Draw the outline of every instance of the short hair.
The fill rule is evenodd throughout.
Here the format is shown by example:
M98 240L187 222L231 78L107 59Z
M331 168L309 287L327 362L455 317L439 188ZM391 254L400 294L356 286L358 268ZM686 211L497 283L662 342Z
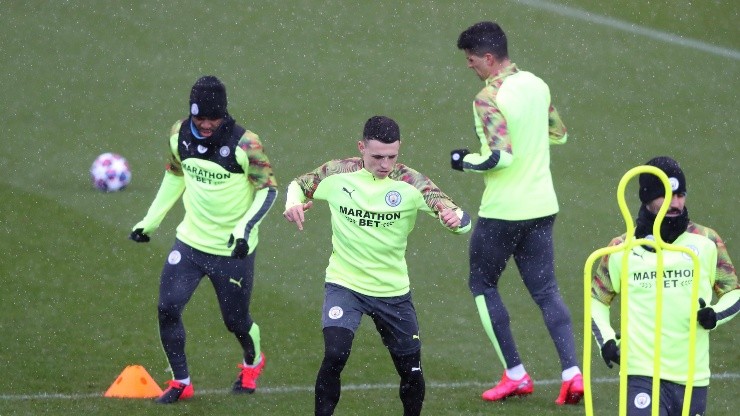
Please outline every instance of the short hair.
M400 130L398 124L391 118L383 116L373 116L367 120L364 126L363 135L363 140L376 140L385 143L393 143L400 140Z
M507 38L502 28L496 23L488 21L484 21L475 24L466 29L460 35L457 42L457 47L462 50L468 51L479 57L487 53L491 53L496 58L500 60L508 57Z

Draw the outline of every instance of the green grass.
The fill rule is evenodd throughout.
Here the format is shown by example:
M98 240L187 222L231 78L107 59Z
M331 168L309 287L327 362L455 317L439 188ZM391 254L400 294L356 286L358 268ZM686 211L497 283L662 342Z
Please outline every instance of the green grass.
M511 60L546 79L569 131L569 144L553 148L552 162L561 208L556 227L557 271L561 289L572 312L578 345L582 344L582 269L587 256L624 230L614 197L618 180L630 168L662 153L676 157L687 172L691 218L720 232L736 261L740 258L740 226L735 205L739 191L737 162L739 61L544 9L536 2L351 2L305 0L286 2L137 2L131 6L112 2L12 2L3 8L0 36L4 51L0 67L5 138L0 156L0 246L5 258L0 264L0 415L145 414L312 414L314 378L322 356L320 325L323 273L330 251L328 212L321 203L311 211L303 234L282 219L283 194L262 227L252 312L261 329L268 363L256 395L236 398L226 393L237 372L238 346L222 325L210 283L204 281L185 311L189 360L198 395L192 401L161 409L146 401L107 399L100 397L127 364L142 364L160 384L169 378L157 334L156 301L159 273L183 210L176 205L149 244L134 244L126 239L132 225L143 216L162 179L166 137L170 124L186 114L189 88L199 75L216 74L227 84L231 114L263 139L282 190L292 178L331 158L354 155L364 119L378 113L397 119L404 137L401 160L426 174L474 215L482 189L479 177L450 172L447 159L450 148L475 147L469 103L481 86L454 45L459 32L477 20L497 19L509 34ZM502 370L482 331L466 282L468 236L451 236L424 216L410 238L407 258L424 342L423 355L428 386L425 415L583 415L583 407L556 408L559 365L536 306L525 291L512 264L501 283L525 366L539 383L533 397L498 404L482 403L478 394L499 378ZM731 2L640 2L624 0L598 6L586 0L570 0L559 4L736 51L740 48L737 7ZM371 323L364 322L342 379L345 387L336 415L400 414L395 371ZM733 323L712 333L713 372L735 376L712 380L708 415L731 415L740 403L736 393L739 362ZM95 156L108 150L123 154L132 163L133 183L124 192L105 194L92 190L87 172ZM597 414L616 414L616 382L594 383ZM594 378L617 378L594 357Z

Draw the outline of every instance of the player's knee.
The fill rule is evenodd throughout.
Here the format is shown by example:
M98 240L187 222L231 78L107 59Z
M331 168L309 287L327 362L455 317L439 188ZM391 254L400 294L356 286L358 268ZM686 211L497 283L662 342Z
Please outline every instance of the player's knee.
M544 320L553 325L565 325L570 324L571 320L570 312L559 293L556 293L541 297L533 297L533 298L543 312Z
M343 366L349 358L350 348L348 348L344 345L327 345L324 352L324 360L329 363L333 366Z
M471 275L468 279L468 284L470 292L472 293L474 297L484 294L486 290L492 286L487 282L486 282L485 278L477 275Z
M421 367L421 362L420 351L418 351L413 353L404 355L392 355L393 361L397 371L402 380L402 384L414 385L423 384L423 375Z
M164 303L160 302L158 305L158 316L160 324L172 322L177 321L180 319L182 308L176 304L172 303Z
M550 283L531 292L531 297L540 308L542 308L547 305L553 304L562 303L562 297L554 277L553 277Z
M323 330L324 334L324 362L333 366L342 367L347 360L351 351L352 343L354 335L352 331L348 329L339 327L328 327Z

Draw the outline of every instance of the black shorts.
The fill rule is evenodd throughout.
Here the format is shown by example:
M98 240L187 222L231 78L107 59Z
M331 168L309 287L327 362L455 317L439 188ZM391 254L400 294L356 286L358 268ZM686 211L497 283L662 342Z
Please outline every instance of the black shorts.
M412 300L410 292L404 295L393 297L379 297L367 296L335 284L327 283L325 287L325 294L322 317L322 324L323 328L335 326L350 329L354 334L359 326L363 314L370 316L375 324L385 346L395 355L405 355L417 352L421 349L417 316Z
M627 416L650 416L652 413L652 378L643 376L628 376ZM660 407L659 416L678 416L682 414L683 401L685 389L685 385L678 384L664 380L660 380ZM700 416L705 414L707 395L708 391L707 387L700 387L694 386L692 390L690 414Z

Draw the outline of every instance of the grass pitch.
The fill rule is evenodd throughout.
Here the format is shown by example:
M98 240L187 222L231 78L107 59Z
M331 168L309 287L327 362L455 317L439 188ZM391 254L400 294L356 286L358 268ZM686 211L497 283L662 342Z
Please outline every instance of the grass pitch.
M127 364L142 364L160 384L169 378L157 334L156 309L158 275L183 211L177 205L148 244L135 244L126 238L155 195L161 179L169 125L186 114L189 88L199 75L216 74L227 84L231 114L262 137L282 190L292 178L331 158L354 155L364 121L372 114L388 114L400 123L403 139L401 161L425 173L473 215L483 187L478 177L450 171L447 160L450 148L475 147L469 103L481 86L454 45L459 32L477 20L497 20L509 34L511 60L545 79L569 131L569 144L553 148L552 165L561 208L555 232L558 281L573 315L577 344L583 341L581 270L586 257L624 229L616 204L616 185L624 172L661 153L675 157L687 172L691 218L720 232L737 264L740 260L740 223L734 209L739 190L736 152L740 36L733 2L668 2L660 4L621 0L598 6L586 1L365 2L307 1L286 2L137 2L133 4L90 2L12 2L3 9L0 33L5 60L0 61L0 107L5 110L5 139L0 157L0 227L3 231L0 303L0 414L223 414L292 415L313 413L313 383L321 358L320 310L324 269L330 252L328 210L320 203L311 212L303 234L282 219L282 195L262 227L252 312L261 329L268 361L256 395L237 398L226 393L237 372L238 347L221 323L210 283L204 281L185 312L189 360L197 396L191 401L160 408L147 401L104 399L102 394ZM407 257L422 331L424 364L428 385L425 415L582 415L583 407L555 407L560 366L539 314L511 265L501 282L521 353L537 387L531 397L491 405L478 398L503 372L481 328L467 285L467 236L451 236L425 216L411 235ZM336 415L400 414L395 371L371 324L361 326L343 380L345 387ZM737 394L739 360L733 323L713 333L713 372L708 415L731 415L740 403ZM106 151L122 153L132 164L133 182L123 193L102 194L91 188L87 172L95 156ZM617 375L594 356L595 403L598 414L616 414Z

